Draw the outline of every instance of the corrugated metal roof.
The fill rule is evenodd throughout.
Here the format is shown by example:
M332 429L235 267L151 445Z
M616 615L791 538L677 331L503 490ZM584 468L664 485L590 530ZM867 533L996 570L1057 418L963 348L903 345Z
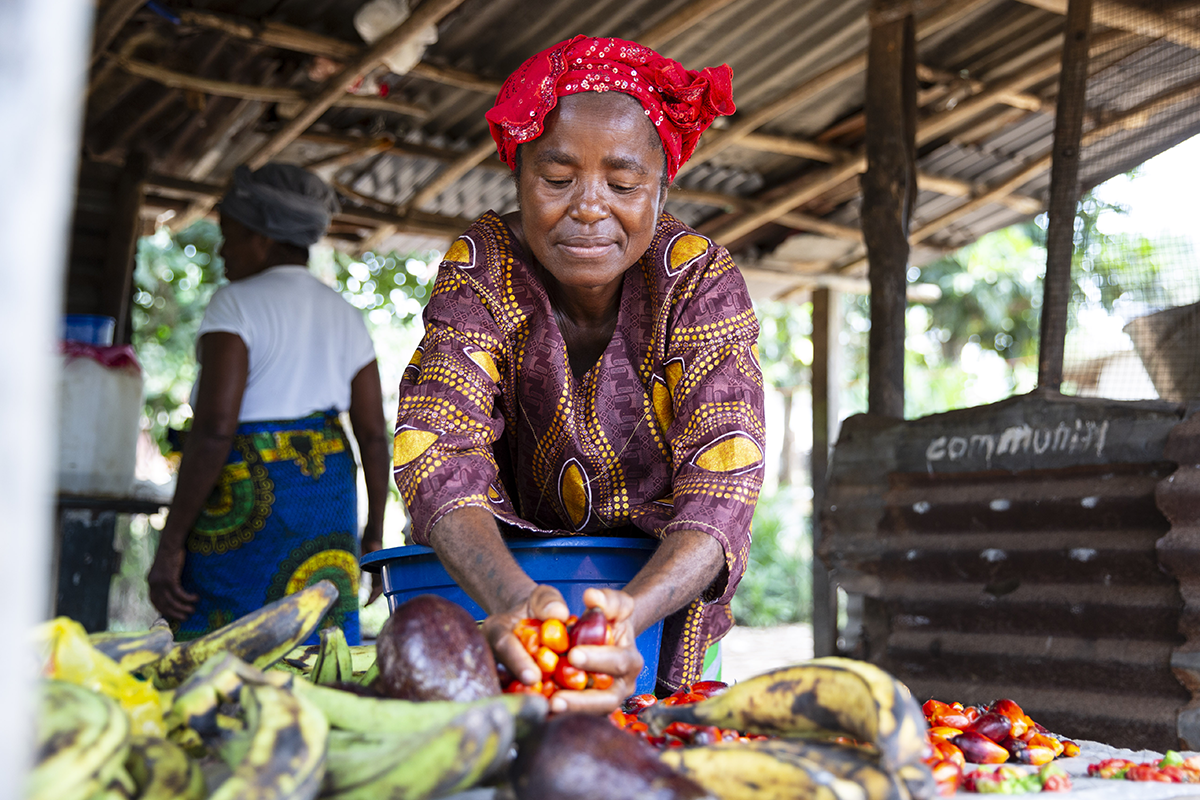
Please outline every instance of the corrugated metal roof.
M696 7L691 0L466 0L438 24L438 42L426 51L423 68L402 77L381 70L372 75L389 89L388 99L419 107L413 114L376 108L332 107L312 130L340 136L343 144L321 148L297 141L278 157L304 163L380 136L427 148L420 154L397 149L324 171L355 194L346 201L399 210L458 153L466 152L488 135L483 115L494 97L433 74L439 69L464 71L494 86L530 54L578 32L638 39L684 9ZM154 172L218 185L296 110L287 103L223 98L204 90L169 88L152 79L132 77L113 60L101 61L93 71L84 142L89 156L116 164L136 149L149 152ZM728 62L733 68L737 115L714 126L704 143L832 67L864 53L869 35L866 0L729 0L707 16L694 16L657 48L694 69ZM1011 80L1061 51L1062 17L1017 0L954 0L922 12L917 29L958 8L966 11L918 42L918 58L924 68L922 119L936 119L1000 80ZM919 149L922 171L967 185L956 194L921 191L914 219L927 225L1050 151L1058 77L1053 67L1018 87L1019 97L983 106ZM144 9L126 24L107 51L183 73L216 80L314 91L312 46L280 47L251 41L189 18L180 25ZM1200 77L1200 52L1184 45L1098 28L1088 95L1089 128ZM737 143L679 177L678 187L728 195L727 204L671 201L669 210L696 226L734 209L740 199L764 199L775 188L827 168L825 161L771 152L761 139L752 148ZM859 68L764 122L756 133L833 147L833 159L861 147L864 74ZM1200 98L1180 95L1172 106L1150 112L1083 150L1080 179L1089 186L1128 169L1200 130ZM213 12L261 31L264 23L291 26L328 38L348 53L364 46L351 21L364 0L253 0L179 0L171 13ZM469 170L420 210L450 220L513 207L513 189L494 160ZM931 232L924 244L935 249L966 244L986 232L1032 215L1000 199ZM797 211L847 225L857 225L856 183L830 186ZM768 223L734 241L740 249L771 250L787 228ZM1049 184L1048 169L1030 178L1017 192L1045 204ZM429 235L401 226L383 245L402 249Z

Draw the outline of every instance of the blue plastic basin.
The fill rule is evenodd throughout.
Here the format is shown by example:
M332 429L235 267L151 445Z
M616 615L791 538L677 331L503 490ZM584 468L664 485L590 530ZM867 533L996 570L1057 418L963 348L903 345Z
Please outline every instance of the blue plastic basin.
M554 586L562 593L572 613L583 613L583 591L589 587L622 589L649 559L659 543L651 539L582 536L538 539L511 539L506 542L518 563L535 582ZM418 594L432 593L453 601L467 609L479 621L487 615L450 577L431 548L410 545L371 552L360 560L365 571L382 572L384 591L391 611ZM636 644L646 663L637 678L636 693L654 693L661 643L662 621L637 636Z

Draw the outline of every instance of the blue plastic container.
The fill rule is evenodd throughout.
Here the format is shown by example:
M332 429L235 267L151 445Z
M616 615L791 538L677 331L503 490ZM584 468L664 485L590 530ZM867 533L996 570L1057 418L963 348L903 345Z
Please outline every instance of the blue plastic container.
M65 314L63 320L62 339L68 341L76 341L99 346L112 346L114 339L116 318L109 316L90 314Z
M582 536L570 537L507 540L510 550L525 572L537 583L552 585L562 593L572 613L583 613L583 591L590 587L619 589L624 587L649 559L659 543L651 539ZM456 602L482 621L486 614L450 577L431 548L410 545L376 551L363 557L361 563L364 570L382 573L385 596L392 612L402 603L419 594L432 593ZM636 693L654 693L661 643L662 621L637 636L636 644L646 663L637 678Z

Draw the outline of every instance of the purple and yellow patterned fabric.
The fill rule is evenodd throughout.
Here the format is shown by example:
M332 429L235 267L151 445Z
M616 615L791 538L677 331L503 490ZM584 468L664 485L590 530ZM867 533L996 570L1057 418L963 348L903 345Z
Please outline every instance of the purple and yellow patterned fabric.
M214 488L187 537L182 586L200 597L193 615L172 627L178 641L199 637L261 607L325 578L335 582L340 596L323 623L342 627L350 644L359 644L358 599L359 581L355 460L335 411L317 413L298 420L249 422L239 424L229 457ZM307 643L316 644L320 639L315 632Z
M572 375L565 345L547 295L527 256L504 221L489 211L447 251L424 315L425 335L402 379L394 451L395 478L412 519L414 541L426 545L431 528L445 513L467 506L483 507L524 535L611 535L631 527L659 539L677 530L697 530L715 537L725 553L726 569L705 595L665 621L659 685L673 687L700 679L705 650L732 626L728 604L744 570L750 542L750 523L764 471L763 390L756 346L758 326L743 279L727 252L667 214L660 218L650 249L625 273L615 334L598 362L580 379Z

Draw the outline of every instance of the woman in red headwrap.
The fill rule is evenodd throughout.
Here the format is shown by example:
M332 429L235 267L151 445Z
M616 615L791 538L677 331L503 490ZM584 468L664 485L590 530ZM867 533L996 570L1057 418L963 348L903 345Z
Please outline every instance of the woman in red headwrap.
M569 613L557 589L533 582L510 556L503 535L648 535L661 541L652 559L622 591L589 589L585 603L602 607L616 626L616 645L572 650L573 665L615 676L611 689L558 693L551 699L553 710L608 711L631 693L642 662L633 637L665 619L658 683L659 694L703 678L705 653L733 624L728 604L746 565L750 523L763 472L763 391L756 349L758 327L742 277L726 251L663 211L669 184L715 116L733 112L729 66L695 72L634 42L578 36L533 57L506 81L487 117L501 157L515 172L520 210L503 217L486 213L447 251L424 316L425 336L402 380L394 453L395 478L412 517L413 540L433 547L452 576L490 615L484 629L499 659L529 685L541 675L511 631L521 617L565 619Z

